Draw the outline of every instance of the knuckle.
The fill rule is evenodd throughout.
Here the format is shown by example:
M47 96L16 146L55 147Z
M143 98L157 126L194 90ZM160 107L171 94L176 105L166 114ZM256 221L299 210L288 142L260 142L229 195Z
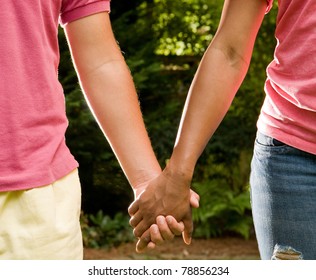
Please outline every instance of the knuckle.
M131 216L134 214L130 208L128 208L128 214Z
M141 235L138 229L134 228L133 233L135 237L140 238Z

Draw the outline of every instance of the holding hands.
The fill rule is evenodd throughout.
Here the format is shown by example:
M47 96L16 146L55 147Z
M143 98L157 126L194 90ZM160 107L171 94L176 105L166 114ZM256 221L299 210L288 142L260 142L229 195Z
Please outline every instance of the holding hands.
M162 244L164 240L171 240L176 235L182 235L185 243L190 245L193 228L192 215L192 207L198 208L199 204L199 196L190 189L191 179L178 172L174 171L168 165L159 176L155 178L145 185L139 186L135 189L135 200L131 205L128 210L131 217L130 224L134 229L134 235L139 238L136 249L139 253L147 248L152 250L157 245Z

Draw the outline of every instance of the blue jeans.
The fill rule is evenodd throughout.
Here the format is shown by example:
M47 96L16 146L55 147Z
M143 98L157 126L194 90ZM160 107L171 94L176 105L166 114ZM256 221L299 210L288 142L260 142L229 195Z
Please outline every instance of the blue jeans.
M250 178L251 192L251 202L256 235L258 242L261 259L311 259L316 260L316 155L310 154L291 147L277 140L262 134L258 131L255 143L254 153L251 165L251 174Z

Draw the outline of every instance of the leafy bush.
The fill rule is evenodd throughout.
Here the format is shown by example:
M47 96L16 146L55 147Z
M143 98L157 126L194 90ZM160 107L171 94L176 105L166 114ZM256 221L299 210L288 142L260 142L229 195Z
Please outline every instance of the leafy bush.
M238 194L234 193L222 183L220 179L208 182L196 183L194 188L201 194L200 208L193 210L193 218L195 226L194 237L201 238L207 238L229 234L236 233L247 239L249 236L253 226L251 214L251 209L250 205L249 192L242 192Z
M128 242L134 240L132 229L129 225L129 217L119 212L112 218L104 214L102 210L99 210L95 216L91 214L87 215L82 213L81 218L81 225L83 237L83 242L85 247L90 247L94 248L107 247L117 246L123 243Z
M237 234L248 239L253 228L253 223L252 221L249 188L249 178L250 168L249 163L252 155L251 150L247 150L239 151L238 157L229 157L229 161L223 162L222 158L217 155L222 153L219 151L216 155L208 154L205 163L198 173L199 180L193 183L193 187L200 196L200 208L193 210L193 218L195 226L194 236L206 238L231 234Z

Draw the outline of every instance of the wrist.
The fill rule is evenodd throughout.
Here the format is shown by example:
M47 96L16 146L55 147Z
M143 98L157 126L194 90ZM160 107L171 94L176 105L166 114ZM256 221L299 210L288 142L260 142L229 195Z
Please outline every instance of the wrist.
M176 176L180 176L186 180L191 182L194 173L195 165L195 161L188 157L183 157L183 154L180 154L180 156L174 151L167 165L168 170Z
M179 164L171 158L168 162L163 172L164 175L169 179L175 182L175 185L182 186L186 188L190 188L191 187L191 183L194 171L194 169L192 169L182 164Z
M161 174L161 169L156 169L158 170L146 170L138 171L137 177L136 175L130 182L130 184L132 188L135 193L147 186L150 181L157 177Z

